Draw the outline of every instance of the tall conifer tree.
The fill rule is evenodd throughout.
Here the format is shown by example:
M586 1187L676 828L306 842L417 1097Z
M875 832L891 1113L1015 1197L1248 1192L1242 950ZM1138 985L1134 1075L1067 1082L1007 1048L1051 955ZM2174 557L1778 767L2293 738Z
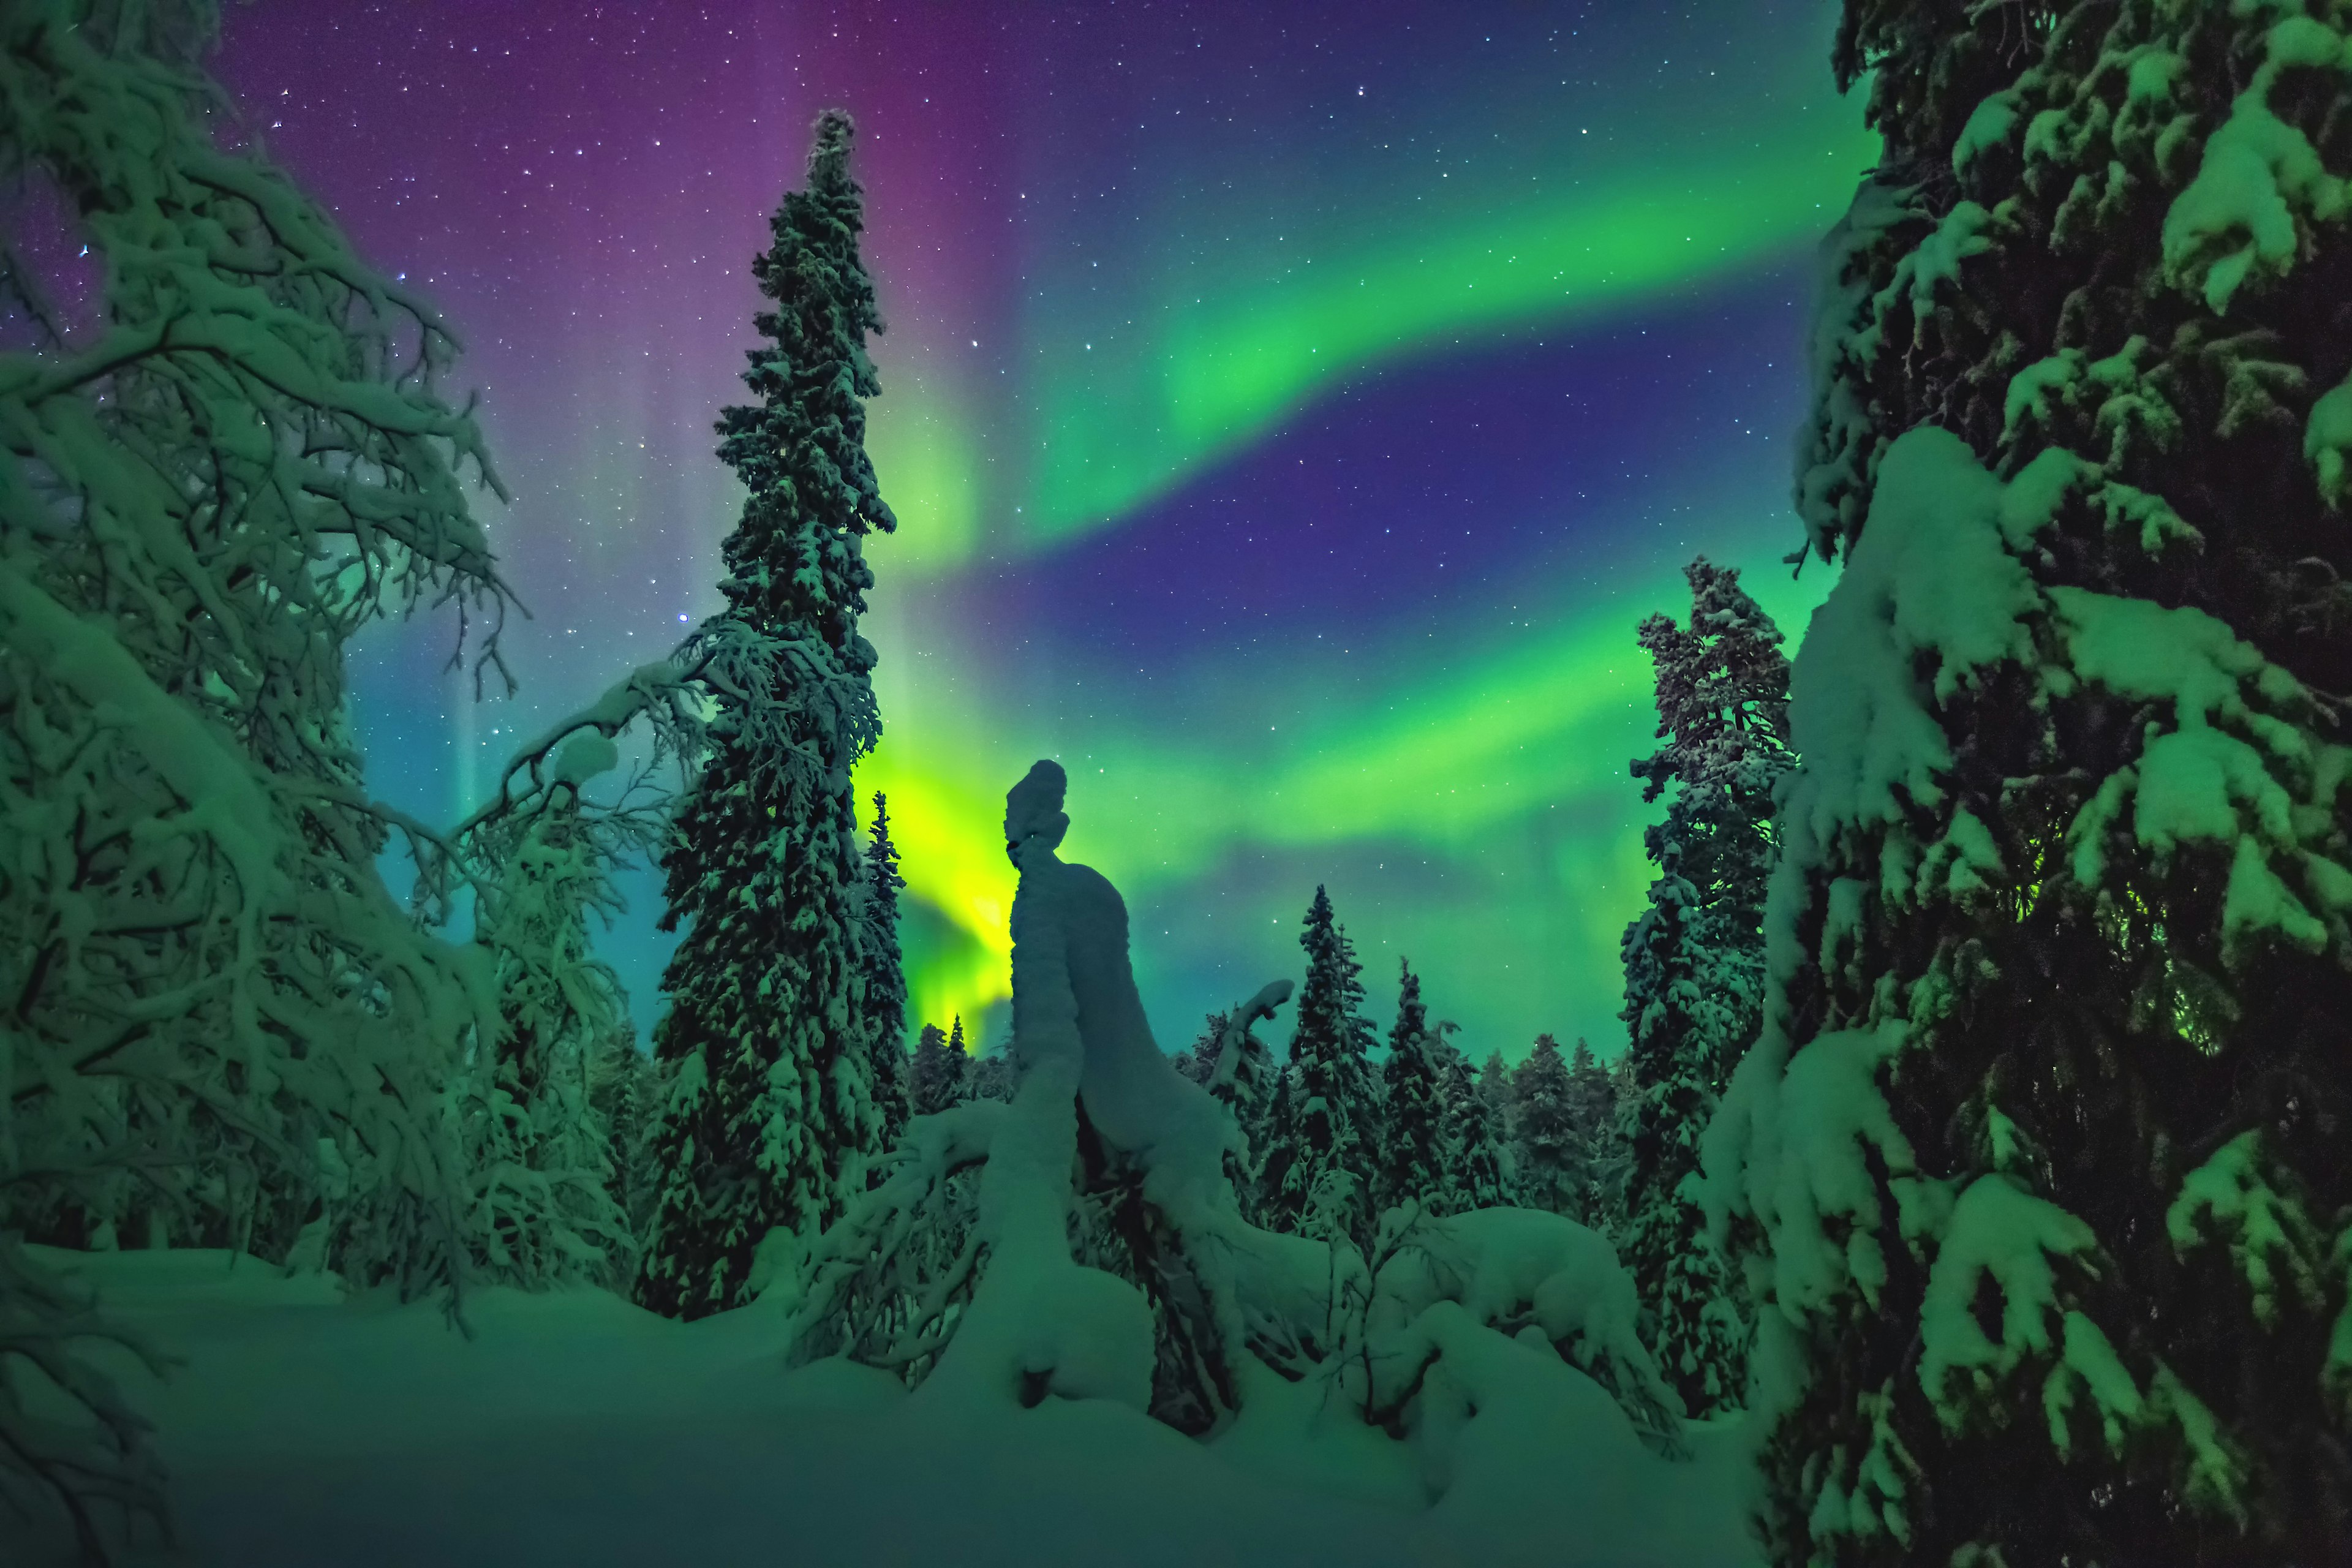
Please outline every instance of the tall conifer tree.
M879 734L870 680L875 651L856 629L873 578L862 554L866 532L895 528L864 448L864 400L879 390L864 340L882 325L859 251L863 193L849 173L850 120L832 110L819 119L805 190L788 194L772 220L772 247L753 259L753 277L775 308L754 318L761 339L743 379L760 401L723 412L719 453L749 491L740 525L724 543L726 619L772 650L770 689L719 690L712 748L682 806L666 863L668 923L687 928L663 981L671 1005L657 1031L656 1056L674 1066L656 1141L666 1179L641 1279L640 1299L666 1315L695 1317L742 1302L754 1251L772 1226L810 1230L831 1222L863 1176L877 1139L858 975L865 957L851 893L860 868L850 769Z
M1396 1207L1409 1198L1433 1200L1443 1186L1444 1168L1444 1114L1437 1051L1439 1043L1432 1038L1419 979L1406 960L1401 960L1398 1015L1390 1036L1390 1052L1381 1066L1381 1107L1379 1158L1373 1173L1372 1199L1376 1212Z
M933 1025L923 1026L908 1069L908 1095L912 1115L932 1115L947 1110L964 1098L965 1058L959 1045L951 1049L949 1036Z
M1480 1089L1465 1058L1455 1052L1447 1058L1440 1079L1443 1112L1442 1133L1444 1163L1439 1213L1456 1213L1507 1205L1516 1200L1507 1175L1507 1162L1500 1110Z
M1344 1229L1360 1244L1369 1245L1372 1212L1367 1174L1380 1132L1369 1053L1374 1031L1361 1013L1364 993L1352 945L1336 919L1326 889L1318 885L1299 938L1309 962L1300 995L1287 1079L1276 1099L1282 1116L1272 1135L1280 1153L1267 1162L1267 1223L1278 1229L1300 1230L1318 1205L1318 1192L1346 1193L1337 1205Z
M591 1109L605 1132L610 1194L626 1219L630 1236L640 1244L649 1229L658 1183L649 1163L650 1121L659 1093L659 1077L653 1062L639 1047L634 1026L622 1018L594 1045L589 1080Z
M1580 1219L1583 1214L1582 1185L1584 1125L1578 1115L1578 1100L1567 1060L1553 1036L1540 1034L1528 1056L1511 1074L1510 1136L1515 1154L1519 1200L1529 1206Z
M2343 226L2352 46L2337 5L2117 0L1993 5L1849 0L1836 48L1841 80L1871 79L1870 115L1887 150L1832 239L1799 500L1814 548L1844 563L1792 673L1791 738L1803 761L1786 795L1769 916L1765 1019L1705 1141L1714 1194L1753 1263L1767 1536L1775 1561L1876 1563L2308 1563L2352 1562L2351 1120L2352 821L2339 695L2352 689L2352 544L2340 518L2352 440L2352 246Z
M895 1147L909 1116L907 1046L904 1038L907 991L898 931L898 893L907 884L899 873L898 854L890 835L886 795L877 790L873 796L874 818L866 852L864 964L864 1014L870 1032L867 1046L872 1094L878 1116L878 1148Z
M1764 952L1762 915L1772 850L1773 791L1796 761L1786 742L1789 668L1778 627L1739 584L1737 572L1697 558L1685 569L1693 601L1687 626L1660 614L1643 620L1637 637L1654 662L1659 750L1631 764L1650 802L1667 796L1665 816L1644 834L1657 872L1645 910L1622 938L1629 1084L1618 1114L1626 1159L1619 1251L1635 1281L1664 1370L1693 1413L1727 1409L1738 1403L1745 1373L1745 1316L1731 1272L1706 1237L1700 1205L1683 1184L1696 1171L1699 1136L1760 1019Z

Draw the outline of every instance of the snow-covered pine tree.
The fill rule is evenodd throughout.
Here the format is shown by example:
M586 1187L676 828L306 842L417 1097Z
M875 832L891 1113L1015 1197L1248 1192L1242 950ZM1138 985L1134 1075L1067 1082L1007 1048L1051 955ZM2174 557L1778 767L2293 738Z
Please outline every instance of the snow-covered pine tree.
M1206 1087L1215 1070L1219 1050L1229 1015L1223 1011L1208 1014L1202 1032L1192 1044L1176 1053L1171 1062L1180 1075L1195 1083Z
M1751 1259L1769 1555L1788 1563L2315 1563L2352 1561L2352 1164L2349 1161L2352 856L2340 695L2352 689L2345 476L2352 436L2347 37L2340 5L2132 0L1995 5L1853 0L1838 35L1840 79L1868 79L1885 156L1832 238L1798 498L1812 547L1844 565L1794 665L1790 726L1802 763L1786 795L1769 914L1766 1017L1703 1146L1712 1197Z
M1478 1093L1486 1102L1496 1119L1506 1142L1509 1141L1515 1110L1516 1083L1512 1070L1497 1048L1491 1052L1478 1071L1475 1082Z
M1319 885L1304 921L1300 942L1308 957L1291 1047L1286 1114L1274 1139L1285 1145L1277 1185L1266 1192L1268 1224L1277 1230L1301 1230L1316 1208L1318 1189L1330 1191L1341 1227L1361 1246L1369 1246L1374 1214L1367 1174L1380 1138L1377 1098L1369 1053L1375 1034L1361 1012L1364 993L1351 943L1336 920L1326 889Z
M1013 1061L1006 1051L1001 1049L969 1058L961 1100L991 1100L1003 1101L1010 1100L1016 1087L1016 1075Z
M1439 1212L1451 1214L1512 1204L1516 1195L1506 1176L1505 1143L1499 1110L1480 1091L1465 1058L1455 1052L1444 1063L1440 1081L1443 1112L1442 1131L1444 1165Z
M813 1231L829 1223L864 1180L880 1132L866 1051L873 1029L861 1004L862 942L852 894L860 868L850 770L880 731L870 680L875 651L856 628L873 578L861 549L867 531L895 528L864 448L864 400L879 390L864 340L882 325L859 251L863 195L849 172L850 119L830 110L818 120L805 190L787 194L772 221L773 246L752 260L753 278L775 308L754 318L762 340L742 377L760 401L723 411L719 453L749 491L739 526L724 543L723 620L738 624L774 649L773 679L764 689L719 689L709 750L678 811L676 835L664 858L668 924L686 928L663 980L670 1005L656 1032L656 1057L673 1066L656 1137L665 1184L639 1285L640 1300L662 1314L693 1318L741 1304L755 1249L774 1226Z
M950 1037L932 1024L922 1027L910 1064L908 1079L911 1115L935 1115L967 1098L964 1092L965 1058L960 1046L950 1048Z
M1739 584L1737 572L1697 558L1685 569L1693 597L1688 626L1658 614L1643 621L1637 637L1654 659L1660 749L1630 765L1649 803L1669 795L1664 819L1645 830L1648 857L1659 867L1644 912L1629 926L1622 942L1629 1045L1617 1131L1625 1165L1618 1239L1669 1377L1694 1413L1727 1408L1738 1402L1744 1379L1745 1316L1728 1268L1706 1238L1703 1213L1684 1182L1696 1171L1698 1140L1739 1057L1759 1028L1763 975L1762 913L1772 850L1773 791L1796 761L1787 746L1788 667L1778 627Z
M1237 1033L1233 1012L1212 1016L1217 1028L1206 1085L1213 1098L1231 1110L1244 1142L1237 1187L1246 1216L1255 1218L1259 1176L1270 1137L1270 1121L1279 1072L1266 1046L1255 1036L1255 1024L1288 995L1288 982L1283 982L1279 993L1270 987L1255 1002L1243 1004Z
M1275 982L1234 1008L1210 1015L1202 1037L1174 1059L1180 1074L1207 1089L1211 1098L1228 1110L1240 1135L1239 1147L1229 1151L1225 1168L1242 1217L1257 1224L1265 1193L1265 1166L1272 1140L1277 1070L1266 1048L1255 1033L1255 1023L1270 1017L1294 990L1290 981Z
M1576 1206L1570 1215L1597 1230L1607 1230L1613 1216L1610 1182L1616 1136L1614 1090L1610 1071L1601 1066L1587 1039L1580 1037L1570 1056L1568 1096L1574 1131L1573 1149L1568 1185Z
M898 931L898 892L906 886L891 837L885 793L877 791L873 797L874 817L866 858L865 944L863 948L864 1014L870 1030L867 1045L871 1094L878 1113L877 1149L896 1147L910 1113L905 1031L907 991ZM881 1173L877 1165L872 1179L879 1180Z
M1378 1157L1372 1171L1372 1200L1376 1213L1399 1206L1410 1198L1433 1205L1443 1191L1444 1180L1444 1110L1436 1041L1433 1037L1418 976L1411 970L1409 961L1401 959L1398 1012L1381 1071L1382 1096Z
M1581 1220L1583 1209L1581 1188L1584 1132L1568 1063L1552 1034L1540 1034L1528 1058L1510 1072L1509 1128L1519 1201L1525 1205Z
M477 425L436 392L456 344L430 307L362 261L327 215L240 140L203 62L217 17L202 0L117 6L79 0L34 0L0 8L0 176L62 226L48 250L93 257L103 295L83 318L61 317L26 235L9 233L0 284L34 342L0 353L0 974L11 1085L0 1121L0 1511L69 1520L86 1552L101 1551L94 1503L142 1515L162 1507L143 1427L77 1348L107 1326L16 1241L195 1245L325 1264L358 1284L454 1285L465 1268L462 1173L437 1099L467 1045L490 1028L489 989L468 959L421 932L389 897L376 865L398 823L368 799L344 710L345 643L366 622L424 597L497 616L508 601L464 492L467 468L492 484ZM28 1409L21 1361L47 1370Z

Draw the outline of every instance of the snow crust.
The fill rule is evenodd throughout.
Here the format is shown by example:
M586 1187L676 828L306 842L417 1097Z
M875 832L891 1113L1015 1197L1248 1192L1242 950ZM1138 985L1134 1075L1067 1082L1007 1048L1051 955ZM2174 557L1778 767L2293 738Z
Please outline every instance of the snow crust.
M106 1364L158 1425L189 1561L202 1568L386 1568L769 1561L915 1564L1355 1564L1370 1568L1471 1563L1571 1568L1757 1568L1742 1513L1751 1486L1742 1426L1733 1421L1692 1429L1690 1459L1674 1463L1645 1451L1608 1394L1554 1354L1512 1342L1449 1305L1427 1327L1445 1345L1425 1430L1402 1445L1332 1401L1326 1386L1254 1373L1240 1420L1212 1443L1194 1443L1109 1399L1049 1400L1034 1408L922 1401L885 1373L831 1359L786 1373L775 1354L779 1313L768 1303L687 1323L657 1318L596 1289L474 1291L462 1333L436 1310L219 1252L43 1253L99 1288L110 1311L183 1363L160 1380L122 1354ZM1423 1448L1451 1454L1450 1471L1433 1480ZM23 1542L37 1555L56 1540L45 1523Z

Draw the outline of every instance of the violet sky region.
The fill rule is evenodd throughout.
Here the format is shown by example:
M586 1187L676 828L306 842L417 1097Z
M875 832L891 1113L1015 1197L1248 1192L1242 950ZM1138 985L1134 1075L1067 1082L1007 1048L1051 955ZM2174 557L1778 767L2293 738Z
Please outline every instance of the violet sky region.
M1320 881L1360 950L1376 1016L1391 1005L1401 953L1473 1057L1522 1055L1538 1030L1620 1050L1618 936L1643 900L1644 807L1626 761L1650 748L1650 670L1633 629L1649 610L1687 608L1679 567L1697 552L1738 566L1795 644L1829 574L1789 578L1788 436L1801 415L1812 252L1876 147L1829 78L1827 0L1659 6L1082 4L664 5L264 0L227 9L220 72L271 154L331 207L372 261L424 287L467 343L457 384L477 386L511 505L483 501L507 573L534 616L505 634L520 694L482 703L444 666L454 627L431 616L372 633L353 653L354 699L373 791L435 821L457 819L522 734L585 702L718 607L719 547L740 500L710 432L753 337L748 268L824 106L852 110L884 315L868 445L901 531L870 544L885 739L860 786L887 790L910 887L906 930L913 1019L1002 1034L1012 875L998 836L1003 791L1039 755L1072 773L1070 855L1100 867L1129 900L1138 974L1163 1047L1188 1043L1203 1016L1300 968L1298 921ZM658 881L637 874L629 914L604 941L646 1027L659 1007Z

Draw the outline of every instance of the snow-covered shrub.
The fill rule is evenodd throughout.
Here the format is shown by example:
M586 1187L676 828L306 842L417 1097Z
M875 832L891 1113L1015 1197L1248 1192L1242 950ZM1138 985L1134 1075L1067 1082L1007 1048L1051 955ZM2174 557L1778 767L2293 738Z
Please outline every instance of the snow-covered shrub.
M1646 1441L1668 1452L1678 1452L1683 1406L1638 1334L1636 1289L1606 1239L1590 1228L1556 1214L1525 1208L1490 1208L1392 1227L1373 1286L1360 1354L1373 1371L1366 1395L1373 1419L1396 1423L1445 1346L1445 1336L1433 1328L1440 1302L1457 1308L1469 1321L1513 1339L1532 1337L1610 1391Z

